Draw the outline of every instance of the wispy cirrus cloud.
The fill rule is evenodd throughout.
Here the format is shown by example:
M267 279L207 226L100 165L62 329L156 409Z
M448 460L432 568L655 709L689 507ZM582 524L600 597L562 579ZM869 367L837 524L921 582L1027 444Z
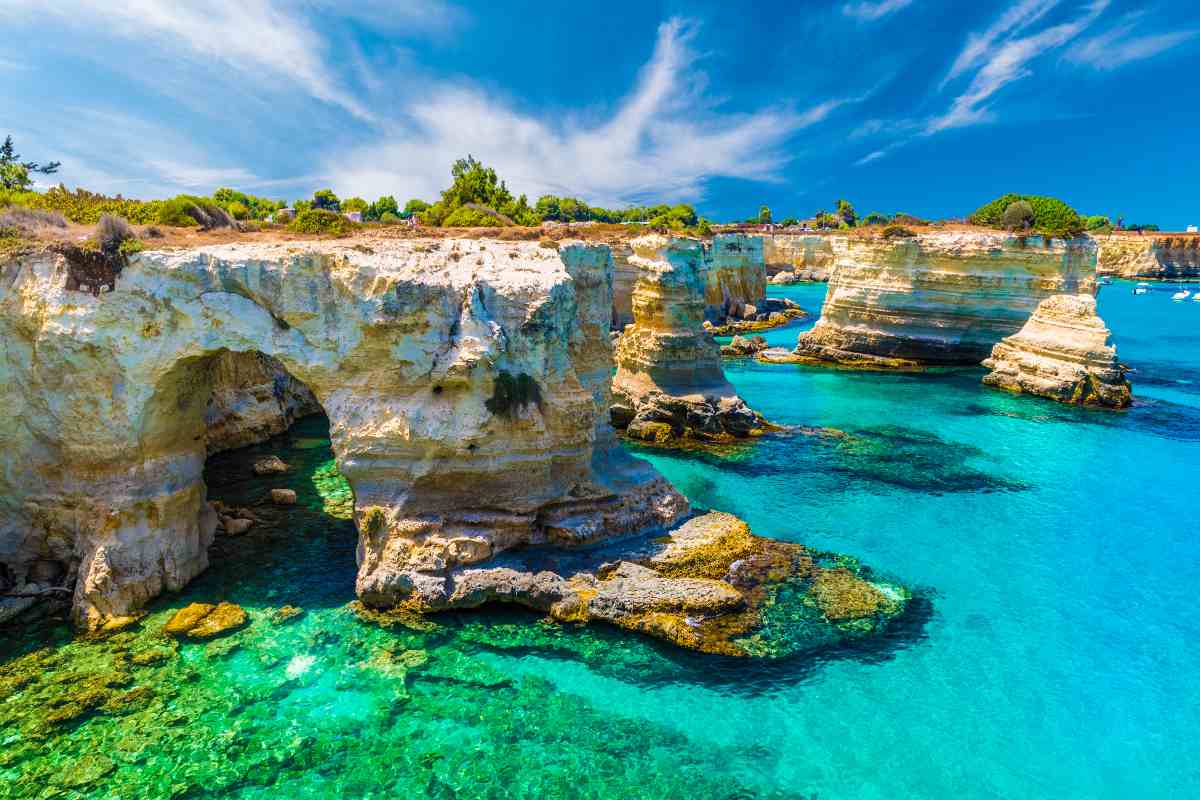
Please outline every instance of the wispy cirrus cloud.
M988 121L995 117L988 103L994 95L1009 84L1034 74L1028 65L1035 59L1069 43L1092 25L1108 6L1110 0L1095 0L1085 8L1084 12L1073 20L1022 35L1034 21L1041 18L1049 9L1046 4L1050 0L1028 0L1020 5L1025 8L1025 16L1018 18L1005 13L1003 32L999 23L982 36L972 38L951 69L951 76L973 68L975 72L966 90L957 96L946 111L930 119L923 132L929 134Z
M914 0L860 0L856 2L848 2L842 5L841 9L843 14L867 21L875 21L911 5Z
M543 193L579 195L597 203L619 204L648 198L694 200L702 196L707 180L721 176L774 182L790 157L783 145L799 131L822 122L841 107L862 98L829 99L804 111L781 105L746 113L724 112L702 93L707 79L697 67L699 56L692 46L697 28L696 23L675 17L659 26L654 52L631 91L608 118L591 125L560 123L523 113L473 87L443 83L431 85L426 95L407 106L408 130L390 131L386 139L328 159L324 171L337 177L333 188L353 188L360 193L392 193L400 187L416 196L433 197L447 182L447 165L470 152L498 170L515 190L534 196Z
M1068 49L1065 56L1068 61L1105 71L1113 70L1133 62L1153 57L1172 49L1200 34L1200 29L1189 29L1137 35L1138 20L1145 15L1141 12L1135 12L1124 16L1120 22L1103 32L1077 42Z
M62 26L135 41L137 47L156 47L176 59L201 61L202 73L213 73L215 65L236 71L241 80L260 81L297 86L316 99L338 107L364 122L377 122L376 114L362 99L339 81L327 40L312 13L332 4L322 0L311 0L306 4L283 3L278 0L209 0L203 3L164 3L159 0L124 0L115 4L106 0L66 0L49 4L34 0L7 0L0 9L0 19L16 17L29 21L54 16ZM451 24L457 12L441 0L419 0L386 6L374 0L361 0L348 7L350 18L377 23L385 19L389 28L439 29Z

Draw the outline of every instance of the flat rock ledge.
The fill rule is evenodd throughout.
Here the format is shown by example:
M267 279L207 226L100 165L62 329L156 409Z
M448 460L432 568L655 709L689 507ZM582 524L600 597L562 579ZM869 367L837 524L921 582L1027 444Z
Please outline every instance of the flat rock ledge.
M1118 361L1116 348L1110 342L1110 332L1096 312L1095 299L1088 294L1075 295L1056 295L1041 302L1027 324L1017 333L1000 341L982 365L991 370L983 379L983 384L1011 391L1032 394L1066 403L1121 409L1131 405L1132 395L1125 368Z
M785 348L769 348L758 353L757 360L767 363L780 364L799 364L829 368L841 368L859 371L924 371L924 365L916 360L852 352L824 346L814 346L811 342L803 341L795 349L790 351Z
M850 559L808 550L801 545L756 537L739 518L717 511L695 517L663 536L639 537L573 552L536 547L506 553L484 565L456 569L447 575L427 576L439 585L428 592L416 587L412 596L393 611L405 615L503 602L523 605L565 622L604 621L700 652L741 657L784 657L877 633L905 609L911 596L904 587L875 578L870 571Z

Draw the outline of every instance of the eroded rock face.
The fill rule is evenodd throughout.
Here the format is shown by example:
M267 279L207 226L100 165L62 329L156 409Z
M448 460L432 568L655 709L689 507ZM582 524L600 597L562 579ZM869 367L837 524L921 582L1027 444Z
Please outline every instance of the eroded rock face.
M766 271L772 283L792 283L806 281L827 281L835 263L845 252L847 245L847 237L839 235L797 234L765 234L761 236Z
M799 336L797 346L789 357L768 356L773 360L788 360L875 368L912 368L924 365L980 363L999 340L1018 331L1042 300L1059 293L1094 292L1096 248L1089 238L1068 241L971 232L934 232L900 240L851 237L834 270L818 325Z
M1068 403L1124 408L1131 404L1131 389L1110 339L1110 332L1096 312L1096 301L1091 295L1056 295L1041 302L1032 317L1019 332L1000 341L983 365L992 371L982 379L985 384L1012 391L1029 393Z
M741 234L719 234L714 237L710 245L700 247L700 273L703 279L704 319L717 325L742 320L747 308L769 312L765 294L767 277L763 256L763 243L760 237ZM632 242L617 249L614 255L614 297L612 323L615 331L635 322L633 293L642 268ZM771 310L782 310L772 305Z
M320 405L309 388L293 377L277 360L258 352L226 352L218 355L212 360L212 397L205 412L206 446L208 455L261 442L285 431L299 418L320 412Z
M759 433L765 424L760 416L748 408L724 376L718 344L703 328L705 303L705 249L700 240L652 235L633 241L634 255L630 260L641 271L633 294L634 322L618 340L615 357L617 369L613 382L614 401L611 417L614 424L636 438L663 443L672 439L693 437L713 441Z
M1142 236L1104 236L1099 239L1098 274L1134 279L1167 279L1200 277L1200 235L1176 235L1167 236L1148 235Z
M66 266L48 253L5 264L0 279L0 395L11 410L0 423L0 560L20 583L36 561L69 564L76 618L90 628L130 613L164 590L178 590L204 568L218 517L204 500L205 412L212 389L214 360L226 352L266 354L312 390L328 417L339 468L354 488L361 531L359 593L382 604L425 592L437 597L437 576L456 566L529 542L575 543L667 525L686 512L686 502L647 465L619 454L600 409L606 409L612 274L607 248L568 244L556 252L531 243L390 241L359 250L342 243L243 244L139 255L122 272L113 291L96 296L66 289Z

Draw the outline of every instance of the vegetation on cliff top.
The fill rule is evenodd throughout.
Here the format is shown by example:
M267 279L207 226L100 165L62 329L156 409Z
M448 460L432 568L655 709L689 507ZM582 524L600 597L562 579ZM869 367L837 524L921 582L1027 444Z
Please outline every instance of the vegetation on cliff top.
M1014 229L1012 223L1026 221L1025 206L1032 214L1032 218L1023 229L1048 236L1070 238L1080 235L1084 229L1084 224L1078 213L1061 199L1051 197L1008 193L982 206L967 218L970 223L985 227ZM1015 207L1011 220L1005 216L1011 206Z

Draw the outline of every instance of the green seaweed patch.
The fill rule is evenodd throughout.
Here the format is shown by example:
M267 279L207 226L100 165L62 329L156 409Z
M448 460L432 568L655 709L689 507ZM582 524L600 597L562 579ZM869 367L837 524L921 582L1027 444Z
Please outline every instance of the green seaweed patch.
M514 374L501 370L495 379L492 397L485 402L486 408L494 415L512 417L520 410L532 403L540 404L541 400L540 389L536 381L526 373Z

